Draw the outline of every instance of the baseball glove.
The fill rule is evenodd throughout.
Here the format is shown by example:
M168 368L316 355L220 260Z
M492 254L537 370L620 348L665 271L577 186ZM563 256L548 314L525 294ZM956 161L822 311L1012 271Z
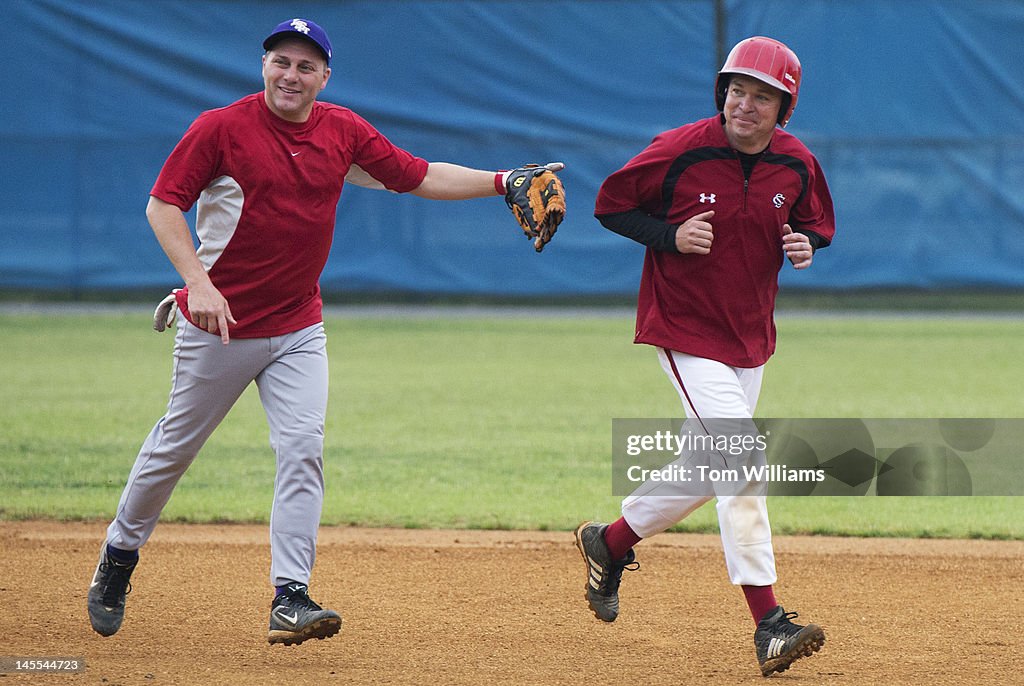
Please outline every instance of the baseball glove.
M505 180L506 191L505 200L511 211L527 237L533 239L535 250L540 253L546 244L550 241L564 217L566 209L564 190L562 183L555 173L565 167L562 163L549 163L545 165L528 164L510 171Z

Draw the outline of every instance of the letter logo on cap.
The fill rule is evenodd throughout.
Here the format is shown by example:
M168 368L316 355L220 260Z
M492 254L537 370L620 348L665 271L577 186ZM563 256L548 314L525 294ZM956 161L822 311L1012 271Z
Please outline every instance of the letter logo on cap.
M308 35L310 31L308 24L302 19L294 19L289 23L295 30Z

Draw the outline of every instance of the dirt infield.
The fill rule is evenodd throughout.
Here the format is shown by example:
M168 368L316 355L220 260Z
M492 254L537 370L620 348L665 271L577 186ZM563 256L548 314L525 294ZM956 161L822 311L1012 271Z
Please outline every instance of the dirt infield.
M728 584L717 537L665 534L638 547L642 570L626 574L621 595L622 613L615 624L601 624L585 609L583 564L568 533L322 529L312 597L343 614L343 632L332 639L290 647L267 645L269 548L266 527L159 525L133 578L124 627L115 637L103 638L90 631L84 599L105 527L101 523L0 522L0 598L4 630L0 657L84 657L87 667L83 674L0 675L0 684L395 684L764 684L753 655L752 623L739 591ZM875 540L823 538L778 538L779 598L825 628L828 639L823 651L772 680L797 684L1024 684L1024 542Z

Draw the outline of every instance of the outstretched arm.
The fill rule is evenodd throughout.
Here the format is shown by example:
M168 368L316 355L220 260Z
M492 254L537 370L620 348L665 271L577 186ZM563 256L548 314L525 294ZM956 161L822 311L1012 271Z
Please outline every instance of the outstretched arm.
M540 252L551 239L565 214L564 188L555 173L565 167L563 163L555 162L544 165L530 164L510 170L494 172L473 169L449 163L431 162L420 185L410 192L414 195L432 200L460 200L486 197L503 196L525 235L532 240L536 251Z
M430 162L427 173L419 187L410 192L414 195L425 198L439 200L459 200L499 195L496 188L495 180L496 172L479 170L443 162Z

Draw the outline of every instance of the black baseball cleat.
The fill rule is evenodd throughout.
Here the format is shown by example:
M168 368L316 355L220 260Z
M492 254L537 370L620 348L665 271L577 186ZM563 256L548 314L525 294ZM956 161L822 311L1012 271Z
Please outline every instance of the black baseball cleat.
M272 644L297 645L308 639L325 639L339 633L342 622L341 617L334 611L324 609L309 598L307 585L295 582L287 585L284 591L276 596L271 606L268 642Z
M795 612L786 613L781 606L777 606L758 622L754 637L754 641L762 675L766 677L773 673L786 671L794 661L802 657L808 657L821 649L825 641L823 629L814 624L803 626L794 623L790 620L798 616Z
M87 604L91 625L96 632L104 636L111 636L119 630L123 621L127 593L131 592L130 577L137 564L137 561L129 563L120 562L108 555L106 542L102 547L98 564L88 592Z
M588 579L586 586L586 597L590 608L598 619L607 622L614 622L619 612L618 591L623 570L639 570L632 548L622 560L613 561L604 538L604 532L609 525L591 522L583 522L575 531L576 546L580 551L586 563Z

